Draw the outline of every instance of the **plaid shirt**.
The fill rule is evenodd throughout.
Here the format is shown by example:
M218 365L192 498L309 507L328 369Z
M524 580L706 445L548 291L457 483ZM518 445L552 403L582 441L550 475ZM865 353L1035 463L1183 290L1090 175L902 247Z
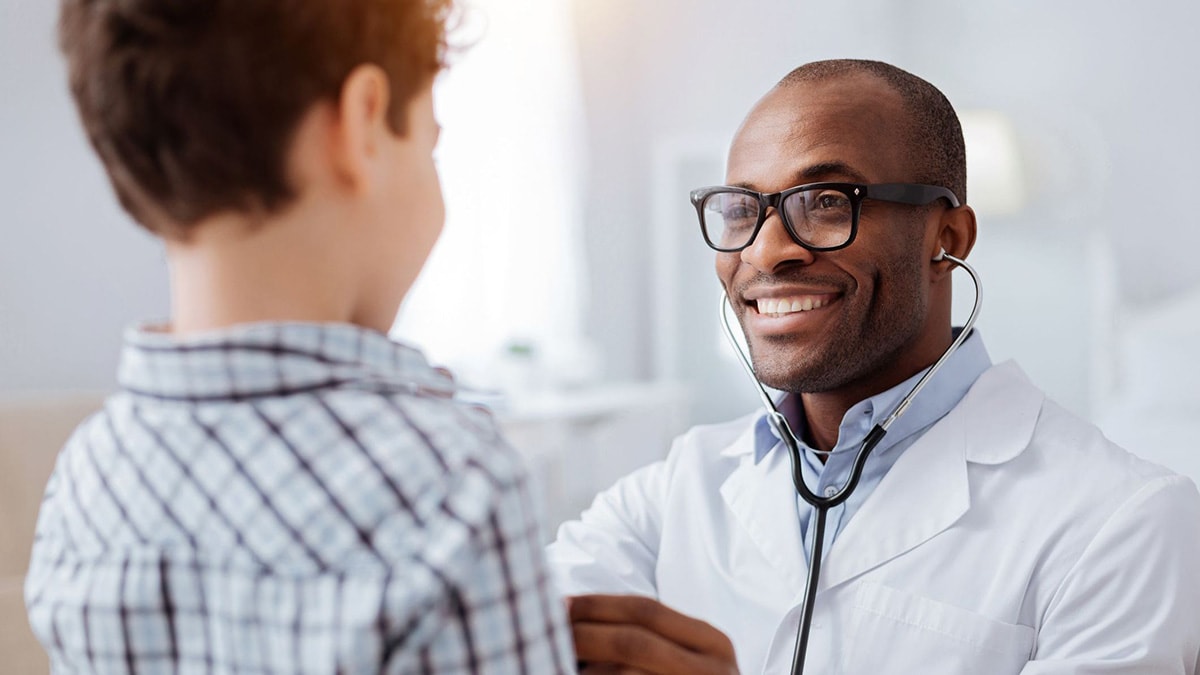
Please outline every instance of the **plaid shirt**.
M564 608L549 584L524 469L485 412L453 400L454 385L417 351L390 341L384 335L347 325L259 324L183 339L149 331L130 331L119 374L122 390L78 429L60 455L41 510L26 589L30 621L58 673L559 673L575 669Z

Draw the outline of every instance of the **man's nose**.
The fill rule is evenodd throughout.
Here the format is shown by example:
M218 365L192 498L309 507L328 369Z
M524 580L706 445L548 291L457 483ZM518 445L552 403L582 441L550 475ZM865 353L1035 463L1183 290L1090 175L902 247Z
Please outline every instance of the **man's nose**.
M778 210L772 207L768 211L764 222L753 242L740 252L742 262L751 265L761 272L769 274L776 272L779 268L790 263L809 264L813 261L813 253L794 241L787 229Z

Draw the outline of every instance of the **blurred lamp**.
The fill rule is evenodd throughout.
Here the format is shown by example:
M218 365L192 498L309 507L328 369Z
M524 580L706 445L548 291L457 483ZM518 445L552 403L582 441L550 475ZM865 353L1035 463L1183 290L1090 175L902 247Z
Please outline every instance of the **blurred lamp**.
M966 148L968 184L968 202L981 216L992 217L1010 216L1021 211L1027 200L1025 185L1016 135L1009 119L1001 112L989 110L969 110L960 114Z

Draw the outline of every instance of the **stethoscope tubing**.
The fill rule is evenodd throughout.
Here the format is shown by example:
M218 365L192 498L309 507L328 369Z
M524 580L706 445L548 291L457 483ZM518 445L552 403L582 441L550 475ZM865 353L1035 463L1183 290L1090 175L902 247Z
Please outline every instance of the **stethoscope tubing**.
M951 344L917 382L885 420L873 427L861 443L848 480L836 493L830 496L820 496L809 489L802 475L799 441L754 371L750 358L737 339L728 316L730 305L727 295L723 293L720 301L719 312L724 331L744 369L754 382L764 405L769 422L786 446L789 456L792 480L797 492L815 511L814 537L800 623L794 650L791 672L795 675L802 675L806 654L821 566L827 515L829 509L844 502L852 495L860 480L868 457L890 428L906 411L915 397L971 333L982 306L982 288L977 271L964 260L942 252L938 258L950 261L968 273L975 288L975 302L966 323Z

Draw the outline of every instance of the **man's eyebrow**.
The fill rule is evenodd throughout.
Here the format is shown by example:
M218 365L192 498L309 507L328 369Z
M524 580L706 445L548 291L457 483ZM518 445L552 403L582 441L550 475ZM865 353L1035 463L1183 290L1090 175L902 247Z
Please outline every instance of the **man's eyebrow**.
M803 182L812 182L825 177L834 176L848 178L855 182L866 182L866 177L846 163L834 161L820 163L807 167L796 175L797 179Z
M831 178L863 183L868 182L865 176L844 162L831 161L833 162L824 162L806 167L794 174L794 185L800 185L827 180ZM729 183L729 186L752 190L756 189L753 184L746 182Z

